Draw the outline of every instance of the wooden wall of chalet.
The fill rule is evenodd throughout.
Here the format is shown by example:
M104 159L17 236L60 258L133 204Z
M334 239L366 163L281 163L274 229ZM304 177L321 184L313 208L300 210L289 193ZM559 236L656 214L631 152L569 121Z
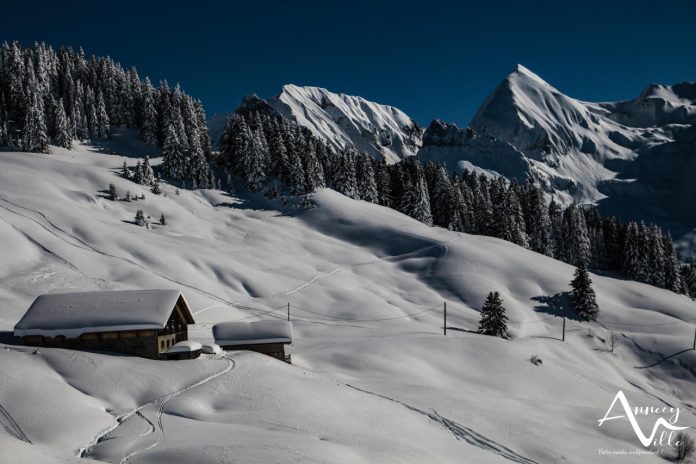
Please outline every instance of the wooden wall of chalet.
M236 345L221 345L221 349L230 351L241 350L253 351L267 355L286 362L291 363L290 355L285 353L285 343L269 343L267 344L258 344Z
M158 335L156 330L138 330L136 331L121 331L90 333L85 333L77 338L69 338L62 336L53 337L35 336L24 336L24 345L44 347L62 348L95 351L105 351L138 356L153 359L159 359Z

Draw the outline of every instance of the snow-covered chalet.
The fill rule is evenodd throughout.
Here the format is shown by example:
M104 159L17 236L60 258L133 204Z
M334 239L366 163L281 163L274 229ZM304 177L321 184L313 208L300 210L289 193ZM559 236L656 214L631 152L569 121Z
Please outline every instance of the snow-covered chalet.
M113 352L155 359L166 359L168 350L176 344L188 340L188 324L193 324L194 320L183 294L177 290L138 290L134 291L108 291L73 293L45 294L38 297L15 327L14 336L22 337L26 345Z

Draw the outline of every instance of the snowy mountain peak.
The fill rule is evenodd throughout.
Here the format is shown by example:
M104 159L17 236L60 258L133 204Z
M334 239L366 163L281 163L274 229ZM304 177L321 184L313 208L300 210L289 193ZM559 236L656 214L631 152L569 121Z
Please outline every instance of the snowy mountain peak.
M547 82L538 75L523 65L521 64L517 64L514 71L508 75L507 80L524 79L534 81L542 85L550 86Z
M268 100L268 104L286 118L308 129L316 135L327 140L337 149L352 146L377 158L383 158L390 162L395 162L406 157L415 155L422 144L422 128L407 115L397 108L372 102L360 97L331 92L323 88L288 84L283 86L279 95Z

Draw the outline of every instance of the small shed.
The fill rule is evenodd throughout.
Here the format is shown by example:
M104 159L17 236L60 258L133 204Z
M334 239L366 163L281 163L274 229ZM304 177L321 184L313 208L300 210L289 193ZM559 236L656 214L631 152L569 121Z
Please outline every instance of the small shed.
M201 343L194 341L182 341L177 343L167 350L166 357L169 360L174 360L195 359L199 357L202 351L202 347Z
M166 359L165 352L177 343L188 339L188 324L193 324L194 320L183 294L177 290L136 290L132 291L111 291L47 294L38 297L15 327L15 336L22 337L26 345L113 352L155 359Z
M291 363L290 355L285 353L285 345L292 343L293 331L291 322L279 320L265 320L252 322L228 322L216 324L213 328L214 341L225 350L247 350L262 353L283 361Z

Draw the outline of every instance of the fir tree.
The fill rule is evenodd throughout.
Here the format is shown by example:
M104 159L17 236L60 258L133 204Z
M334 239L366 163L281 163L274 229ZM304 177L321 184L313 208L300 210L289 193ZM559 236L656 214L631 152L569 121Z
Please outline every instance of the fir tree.
M135 216L135 223L140 226L144 226L145 224L145 217L143 211L140 209L138 209Z
M72 146L72 135L67 117L64 108L62 98L56 102L54 129L54 144L63 148L70 149Z
M664 287L669 290L678 293L683 290L681 279L679 264L671 235L668 232L663 241L665 262L663 276L664 274Z
M489 292L481 311L481 318L479 324L478 333L498 337L507 338L507 321L506 310L500 297L499 292Z
M108 194L108 198L112 201L114 201L118 199L118 194L115 186L112 182L111 184L109 184Z
M163 192L161 192L160 184L155 182L151 190L151 192L154 194L159 195Z
M150 164L149 156L147 154L143 160L141 167L142 179L141 183L148 186L153 185L155 180L154 177L154 172Z
M159 220L160 225L165 226L167 225L167 222L164 213L162 213Z
M374 172L371 159L367 154L360 154L356 160L356 181L359 198L367 202L376 203L378 202L378 195Z
M178 137L173 125L170 124L167 129L166 135L162 149L163 160L162 163L162 169L164 176L173 179L185 179L185 155L183 151Z
M350 198L356 199L359 198L359 194L357 190L357 183L355 167L355 160L356 154L353 148L347 147L341 151L333 186L336 191Z
M148 77L143 84L141 93L142 97L141 121L141 127L140 132L143 139L147 144L153 145L157 145L157 121L158 117L154 97L154 90Z
M135 169L133 177L133 181L137 183L138 184L143 184L144 180L144 176L141 161L139 160L138 159Z
M97 118L97 122L96 135L100 138L105 138L109 136L110 130L110 121L105 105L102 93L99 92L97 100L96 112Z
M593 321L597 319L599 309L596 300L596 295L594 291L590 277L585 264L581 263L577 268L575 272L574 278L571 282L572 291L571 292L572 304L581 319L587 321Z
M262 189L266 180L266 169L268 157L268 149L265 140L261 131L258 130L254 132L250 142L247 146L244 155L244 170L246 174L246 186L250 191L255 192ZM304 173L302 173L302 182L304 182Z
M423 223L430 226L433 224L429 197L425 180L422 176L418 176L414 185L408 185L407 190L402 199L401 210L402 212Z
M127 165L126 161L124 161L122 166L122 170L121 173L122 177L126 179L130 179L131 176L130 171Z
M563 218L563 238L562 259L566 262L579 267L582 263L586 266L589 264L591 255L591 248L585 218L582 209L578 206L573 204L564 211Z

